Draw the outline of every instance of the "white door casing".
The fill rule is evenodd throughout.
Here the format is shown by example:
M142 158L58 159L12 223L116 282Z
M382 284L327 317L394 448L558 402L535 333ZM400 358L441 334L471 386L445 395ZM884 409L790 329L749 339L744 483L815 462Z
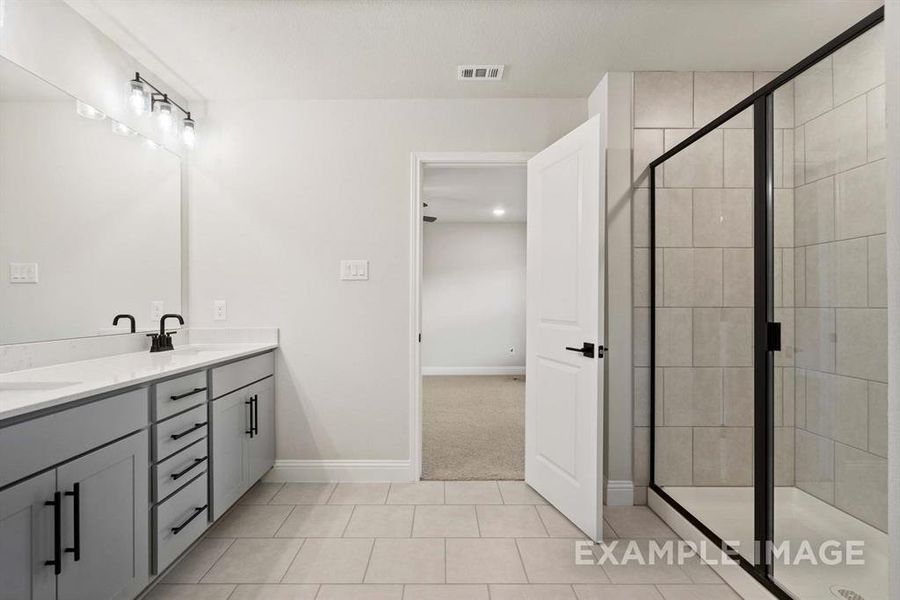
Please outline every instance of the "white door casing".
M603 393L602 345L604 341L603 309L605 225L604 138L603 123L597 115L528 161L526 327L526 481L595 542L602 539ZM586 342L597 348L592 359L568 348L581 348Z

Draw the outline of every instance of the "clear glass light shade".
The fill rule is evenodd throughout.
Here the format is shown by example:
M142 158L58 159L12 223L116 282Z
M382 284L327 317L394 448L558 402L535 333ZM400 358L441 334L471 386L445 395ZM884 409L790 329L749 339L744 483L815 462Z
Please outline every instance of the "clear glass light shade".
M137 134L137 132L133 130L126 125L117 121L112 121L111 125L111 129L113 133L123 136L133 136Z
M193 148L196 142L196 135L195 122L189 118L185 118L182 125L181 137L183 144L189 148Z
M158 126L161 131L166 132L170 131L173 126L173 107L171 103L164 101L160 101L156 103L155 108L156 117Z
M139 81L133 80L128 83L128 103L132 112L137 115L143 115L149 111L150 97L144 84Z
M106 118L105 114L97 109L79 100L76 100L76 112L78 115L91 120L102 120Z

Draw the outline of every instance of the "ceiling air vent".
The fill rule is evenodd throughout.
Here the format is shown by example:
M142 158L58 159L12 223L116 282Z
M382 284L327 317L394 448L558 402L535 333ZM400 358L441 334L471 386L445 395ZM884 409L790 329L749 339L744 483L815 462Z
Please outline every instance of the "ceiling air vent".
M458 80L478 81L497 80L503 79L504 65L459 65L457 69Z

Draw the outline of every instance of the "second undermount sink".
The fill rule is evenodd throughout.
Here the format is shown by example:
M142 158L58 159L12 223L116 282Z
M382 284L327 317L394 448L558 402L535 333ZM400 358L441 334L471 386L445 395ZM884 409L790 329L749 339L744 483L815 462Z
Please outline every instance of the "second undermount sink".
M180 348L176 347L172 353L177 356L179 355L188 356L196 356L204 354L223 351L221 347L196 345L194 346L189 346Z
M54 390L78 384L80 382L62 381L22 381L18 382L0 382L0 391L33 391Z

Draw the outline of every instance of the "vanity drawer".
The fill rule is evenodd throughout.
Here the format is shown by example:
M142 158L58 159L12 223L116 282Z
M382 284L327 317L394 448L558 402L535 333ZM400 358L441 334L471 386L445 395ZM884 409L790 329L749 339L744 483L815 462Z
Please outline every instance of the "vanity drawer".
M204 532L208 525L208 495L207 476L205 472L176 494L155 508L156 514L156 573L160 573L166 568Z
M208 471L208 446L204 438L188 447L155 466L156 483L155 492L155 502L163 500L200 473Z
M11 457L0 462L0 487L41 470L60 463L85 452L148 426L148 389L142 388L19 423L0 429L0 457Z
M154 389L155 419L160 420L207 401L207 371L201 371L181 377L156 384Z
M274 352L268 353L212 369L212 398L218 398L240 388L274 374Z
M154 425L155 430L156 448L155 458L156 462L160 462L175 453L193 443L207 436L207 407L205 403L186 412Z

